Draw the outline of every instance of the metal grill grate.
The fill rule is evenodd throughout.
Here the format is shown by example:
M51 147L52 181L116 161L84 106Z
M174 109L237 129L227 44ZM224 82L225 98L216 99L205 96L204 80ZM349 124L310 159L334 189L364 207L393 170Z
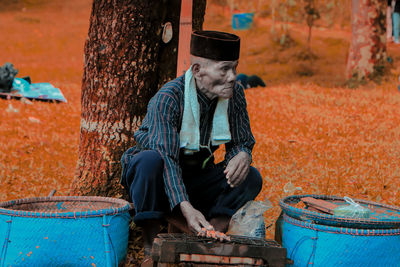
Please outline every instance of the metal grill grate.
M184 234L177 234L160 234L155 240L152 253L154 262L167 263L195 262L198 263L220 265L237 265L245 264L251 266L269 266L284 267L286 259L286 249L281 247L278 243L272 240L266 240L251 238L240 236L231 236L231 241L219 241L214 239Z
M213 242L211 243L234 244L241 244L254 246L271 247L276 247L280 248L280 245L276 241L270 240L266 240L241 236L233 235L235 236L230 236L231 241L226 241L220 242L214 239L205 237L199 237L191 235L174 233L168 234L160 234L159 237L166 240L184 242L199 242L208 243Z

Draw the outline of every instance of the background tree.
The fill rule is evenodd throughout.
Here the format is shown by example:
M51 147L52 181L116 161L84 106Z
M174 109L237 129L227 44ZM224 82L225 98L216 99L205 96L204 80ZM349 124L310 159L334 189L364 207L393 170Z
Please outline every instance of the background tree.
M304 0L304 10L306 14L306 21L308 28L308 36L307 41L308 49L311 49L311 40L312 28L314 24L315 20L319 19L320 18L320 14L316 7L314 0Z
M79 153L76 175L72 187L71 194L78 195L120 196L121 190L119 183L121 172L120 159L123 152L129 147L133 145L133 134L140 124L145 114L148 101L165 82L175 77L176 73L176 64L179 29L180 0L147 1L135 0L93 0L89 31L84 51L85 57L81 101L82 108ZM193 4L193 29L201 29L205 12L206 0L195 0ZM170 43L164 44L161 39L162 25L170 21L173 26L173 38Z
M348 79L352 82L360 82L369 79L374 79L380 76L384 73L386 60L386 8L387 2L380 0L352 0L352 37L347 64L346 73Z
M81 101L82 110L81 117L81 128L79 150L79 158L76 170L76 174L71 190L72 195L94 195L116 197L121 197L124 192L119 183L121 172L120 158L123 152L134 144L133 134L140 124L146 113L147 105L150 99L164 83L176 76L180 8L181 0L144 1L140 0L93 0L88 37L84 49L85 54ZM132 226L129 241L127 267L137 264L142 254L141 235L137 228ZM192 25L194 29L202 29L206 4L206 0L194 0ZM173 27L173 39L165 45L161 39L163 25L167 22L171 22Z

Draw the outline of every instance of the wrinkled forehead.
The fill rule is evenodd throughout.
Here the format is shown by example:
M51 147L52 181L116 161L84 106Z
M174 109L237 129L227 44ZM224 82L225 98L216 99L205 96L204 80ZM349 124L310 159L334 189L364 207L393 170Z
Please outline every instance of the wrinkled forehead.
M204 58L206 65L217 67L233 67L237 66L238 62L238 60L230 61L220 61L209 59Z

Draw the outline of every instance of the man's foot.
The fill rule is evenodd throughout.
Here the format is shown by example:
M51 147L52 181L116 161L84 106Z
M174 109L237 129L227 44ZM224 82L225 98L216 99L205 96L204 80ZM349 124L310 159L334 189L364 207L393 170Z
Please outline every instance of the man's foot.
M160 231L161 227L161 220L152 219L151 220L147 220L144 222L142 222L142 233L144 249L144 258L141 264L141 266L153 266L153 261L151 257L151 253L153 242L155 238Z
M140 266L143 267L152 267L154 266L154 262L151 256L149 255L145 255L145 256Z

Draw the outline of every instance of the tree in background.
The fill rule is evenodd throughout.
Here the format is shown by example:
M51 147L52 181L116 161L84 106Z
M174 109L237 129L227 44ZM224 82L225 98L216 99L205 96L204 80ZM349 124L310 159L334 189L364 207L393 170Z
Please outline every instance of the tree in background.
M306 14L306 18L307 26L309 27L308 32L308 36L307 40L308 48L310 49L311 38L312 28L314 24L315 20L319 19L320 18L320 14L315 5L315 4L314 0L304 0L304 9Z
M140 124L146 112L147 104L150 99L165 82L175 77L176 69L180 6L180 0L147 1L133 0L94 0L90 20L90 27L84 51L85 56L81 103L82 107L79 153L79 160L77 166L77 173L73 183L71 193L77 195L120 196L122 191L119 182L121 172L120 159L123 152L129 147L133 145L133 134ZM206 0L194 0L193 11L193 29L201 29L204 16ZM173 27L173 38L170 43L164 44L161 39L162 27L166 22L171 22Z
M134 144L133 134L140 124L146 113L148 103L150 99L164 83L176 77L180 8L181 0L144 1L140 0L94 0L90 20L90 27L84 50L85 55L81 102L82 107L79 158L75 177L71 190L72 195L92 195L116 197L121 197L123 191L119 183L121 172L120 158L123 152ZM142 247L137 245L140 238L140 233L135 226L131 232L129 243L127 265L131 266L137 263L141 254ZM206 0L193 0L192 29L201 29L204 19ZM173 39L166 44L162 42L162 29L166 22L171 22L173 30Z
M347 64L346 75L351 84L362 82L368 79L375 79L381 76L385 72L386 56L386 13L385 15L387 2L380 0L352 0L352 37Z

